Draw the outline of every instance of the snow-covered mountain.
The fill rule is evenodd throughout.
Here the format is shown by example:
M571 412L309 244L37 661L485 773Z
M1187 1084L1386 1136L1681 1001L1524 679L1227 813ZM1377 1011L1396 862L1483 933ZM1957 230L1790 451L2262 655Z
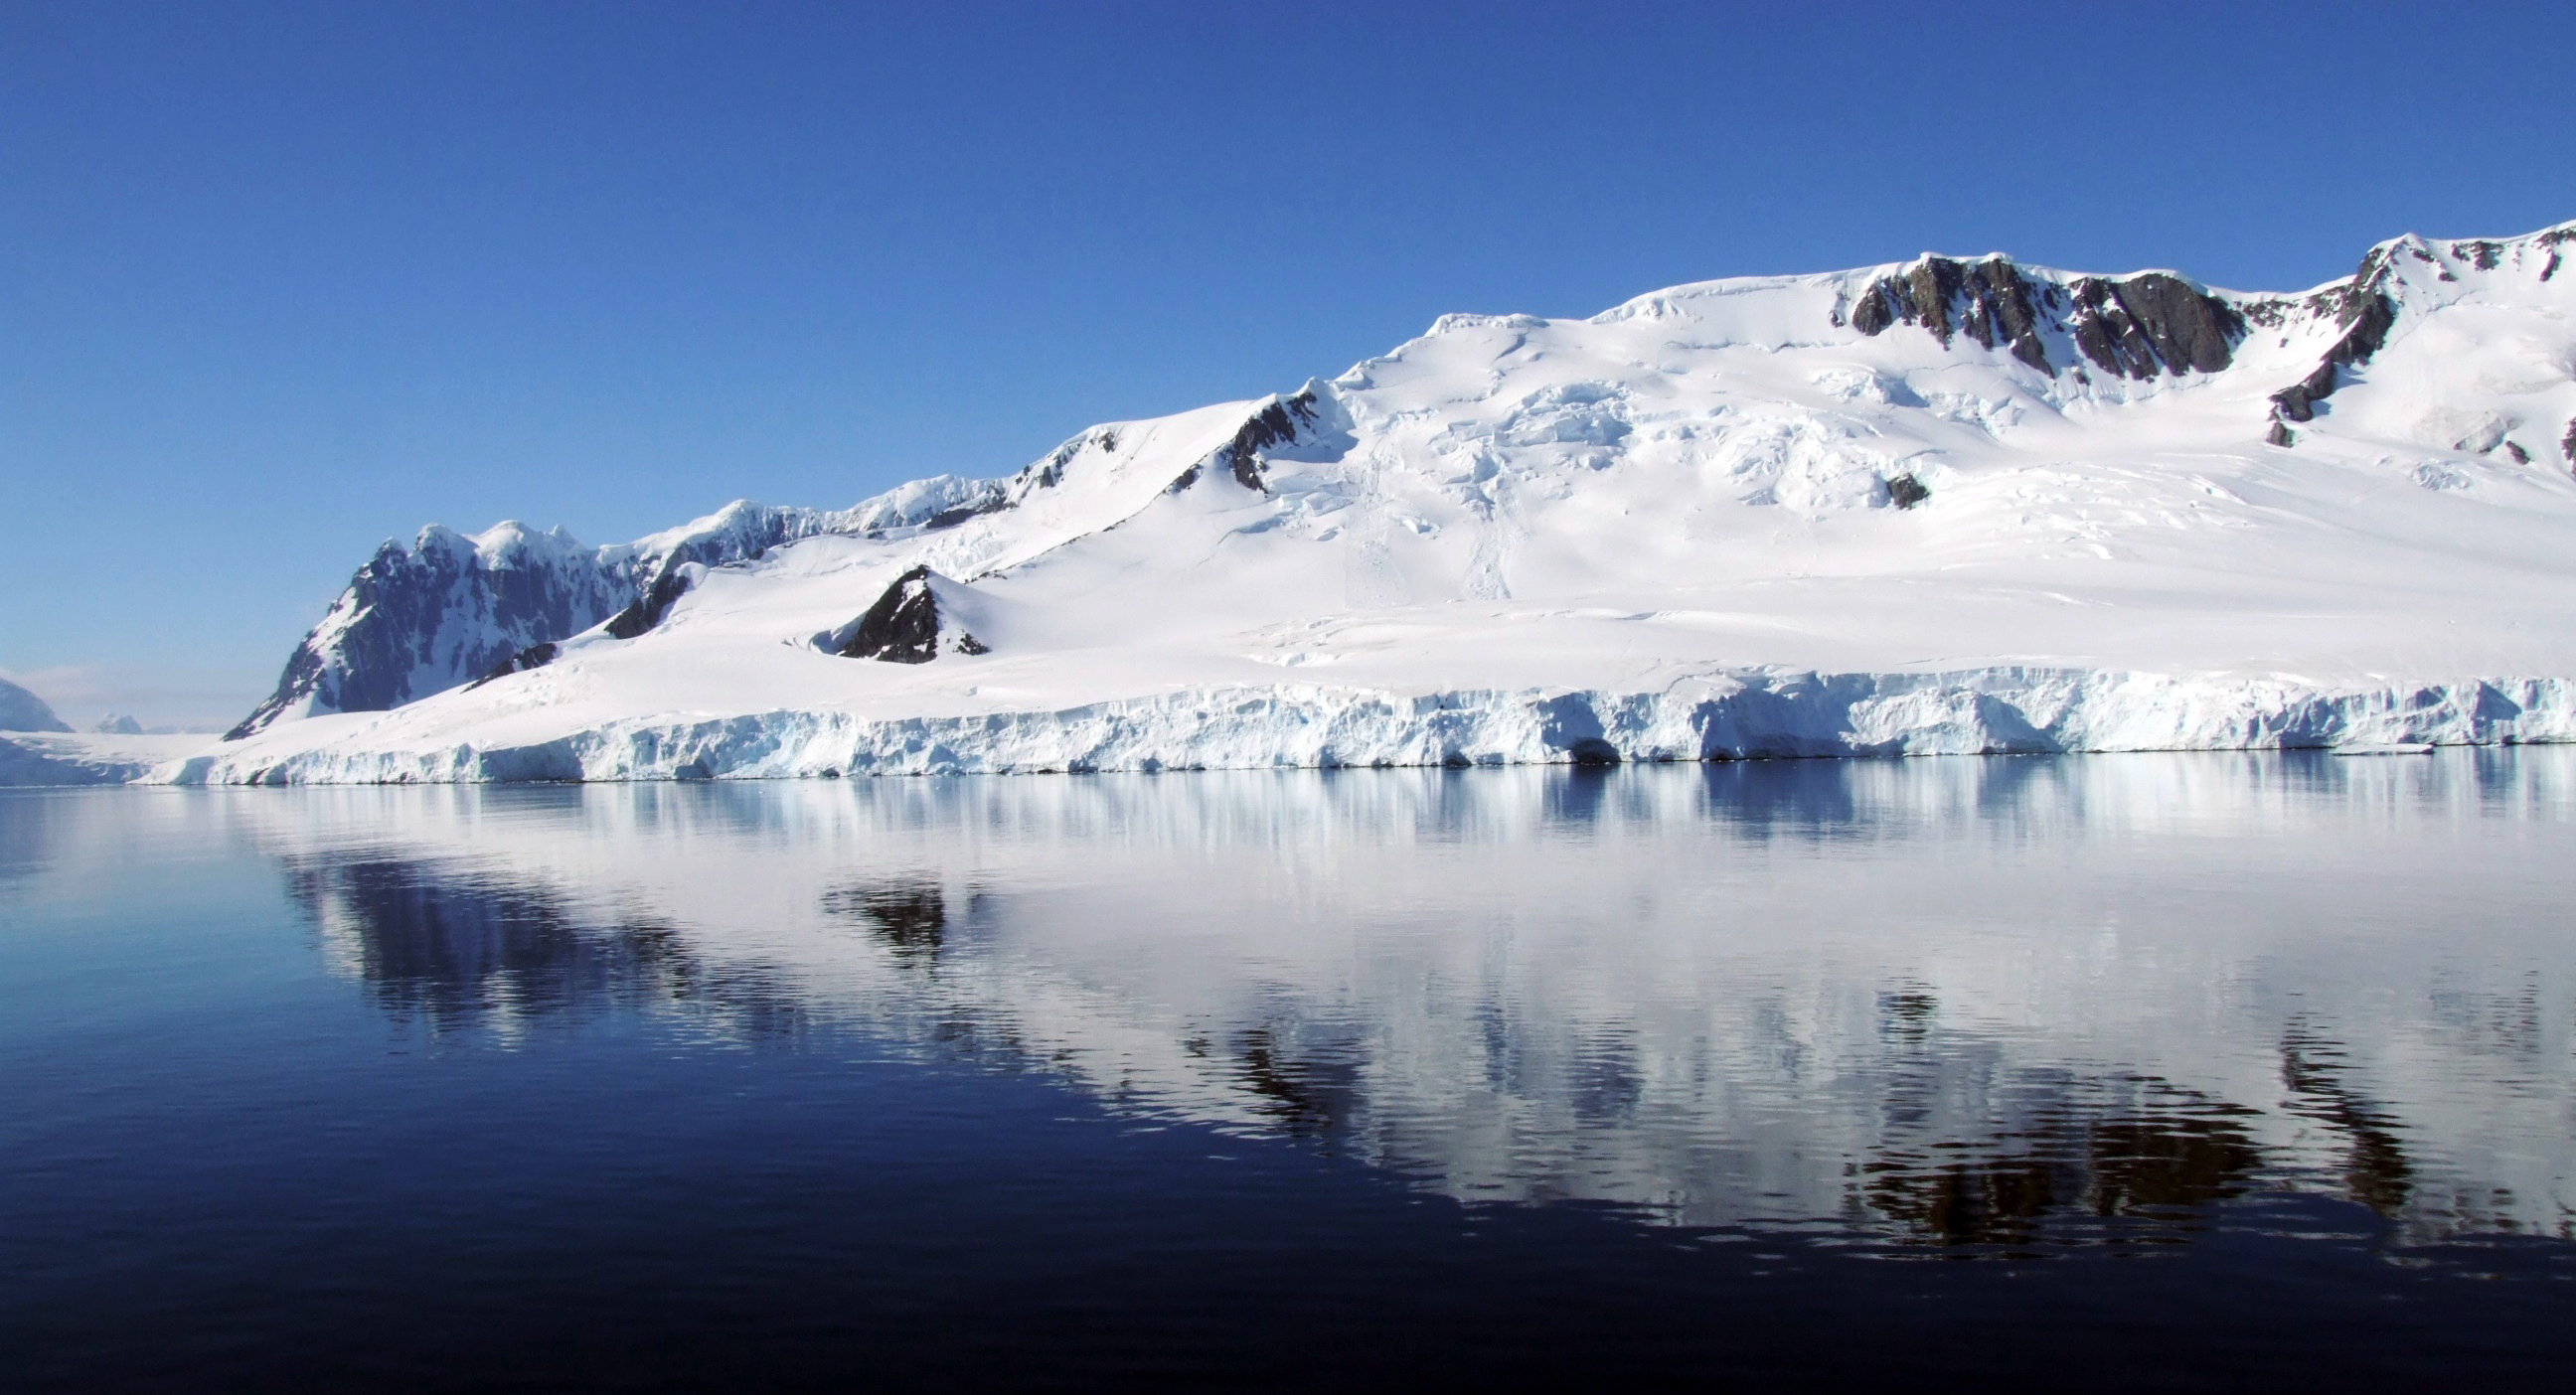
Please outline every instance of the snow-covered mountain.
M68 733L71 729L39 696L19 685L0 678L0 731Z
M682 569L757 560L771 547L819 533L922 523L974 493L975 485L952 476L919 481L846 512L768 508L742 501L687 525L620 546L586 549L560 528L538 533L510 521L471 537L431 524L407 550L389 539L356 575L331 610L297 647L275 692L227 735L242 737L282 719L320 712L385 711L480 678L527 646L577 634L648 598Z
M1287 394L1091 429L1007 478L923 480L837 513L738 504L669 533L599 550L513 524L384 547L291 658L276 695L176 778L219 780L595 778L1286 764L1392 763L2565 739L2576 737L2576 295L2576 223L2513 239L2383 243L2347 278L2295 295L2220 291L2171 272L2078 276L1990 256L1674 287L1581 320L1456 314L1393 352Z

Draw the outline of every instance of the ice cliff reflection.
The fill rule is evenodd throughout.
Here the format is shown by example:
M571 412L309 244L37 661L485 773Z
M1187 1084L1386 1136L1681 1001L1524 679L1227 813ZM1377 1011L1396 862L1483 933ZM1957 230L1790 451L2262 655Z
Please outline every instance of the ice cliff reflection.
M1053 1074L1128 1113L1301 1138L1470 1201L1608 1203L1677 1226L1792 1228L1821 1238L1916 1247L2157 1246L2224 1224L2231 1203L2288 1192L2335 1197L2384 1216L2404 1239L2506 1231L2570 1237L2575 949L2566 931L2576 751L2366 760L2204 756L1769 764L1666 769L1037 778L798 785L312 792L234 806L320 927L326 954L405 1030L440 1038L578 1028L606 1013L685 1014L714 1044L784 1042L813 1029L858 1032L902 1050Z

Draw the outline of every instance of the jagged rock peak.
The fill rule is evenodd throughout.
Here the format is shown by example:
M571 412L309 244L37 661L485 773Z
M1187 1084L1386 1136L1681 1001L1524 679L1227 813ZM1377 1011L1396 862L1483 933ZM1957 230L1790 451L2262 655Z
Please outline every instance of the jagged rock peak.
M631 544L588 549L560 528L539 532L507 520L476 536L435 525L422 529L409 549L389 538L355 575L331 609L291 653L275 690L224 738L240 740L289 715L388 710L482 677L532 645L569 638L627 610L657 622L676 592L654 607L654 591L691 564L701 569L756 559L775 546L844 525L844 515L737 501L714 514Z
M2224 370L2247 329L2244 315L2227 300L2168 272L2145 272L2118 278L2033 274L1999 253L1973 262L1927 254L1910 265L1872 281L1852 302L1847 322L1862 334L1874 337L1901 323L1923 327L1946 346L1961 332L1986 349L2005 345L2014 358L2040 372L2053 374L2078 366L2077 355L2105 372L2132 379Z

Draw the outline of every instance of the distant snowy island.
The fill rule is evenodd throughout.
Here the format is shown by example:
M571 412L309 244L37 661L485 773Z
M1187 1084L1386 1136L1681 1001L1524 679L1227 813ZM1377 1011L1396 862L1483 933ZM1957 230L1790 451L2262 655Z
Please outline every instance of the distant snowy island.
M223 739L156 769L178 783L668 779L2158 749L2337 748L2576 740L2576 223L2513 239L2385 242L2349 278L2288 295L2220 291L2175 274L2073 275L1990 256L1675 287L1581 320L1455 314L1390 353L1290 393L1087 430L1012 476L923 479L839 512L737 504L669 532L601 549L513 524L387 543L292 654L276 692Z
M208 734L146 733L132 717L111 715L99 721L90 732L75 732L39 695L7 679L0 679L0 787L130 783L168 762L207 745Z

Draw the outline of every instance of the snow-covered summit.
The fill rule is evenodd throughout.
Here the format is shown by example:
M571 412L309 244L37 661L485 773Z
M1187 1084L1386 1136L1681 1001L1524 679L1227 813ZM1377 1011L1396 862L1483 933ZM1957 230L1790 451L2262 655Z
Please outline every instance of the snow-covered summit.
M1705 282L1648 294L1586 320L1471 314L1296 392L1092 428L1009 476L918 480L839 512L742 504L634 543L597 549L507 524L473 538L434 528L380 551L292 657L279 690L194 777L427 778L1697 755L1752 752L2312 743L2361 739L2534 739L2576 729L2555 685L2576 677L2576 328L2571 223L2518 238L2381 243L2348 278L2298 293L2245 294L2159 270L2111 277L1939 254L1850 272ZM862 655L854 637L872 612L907 637Z

